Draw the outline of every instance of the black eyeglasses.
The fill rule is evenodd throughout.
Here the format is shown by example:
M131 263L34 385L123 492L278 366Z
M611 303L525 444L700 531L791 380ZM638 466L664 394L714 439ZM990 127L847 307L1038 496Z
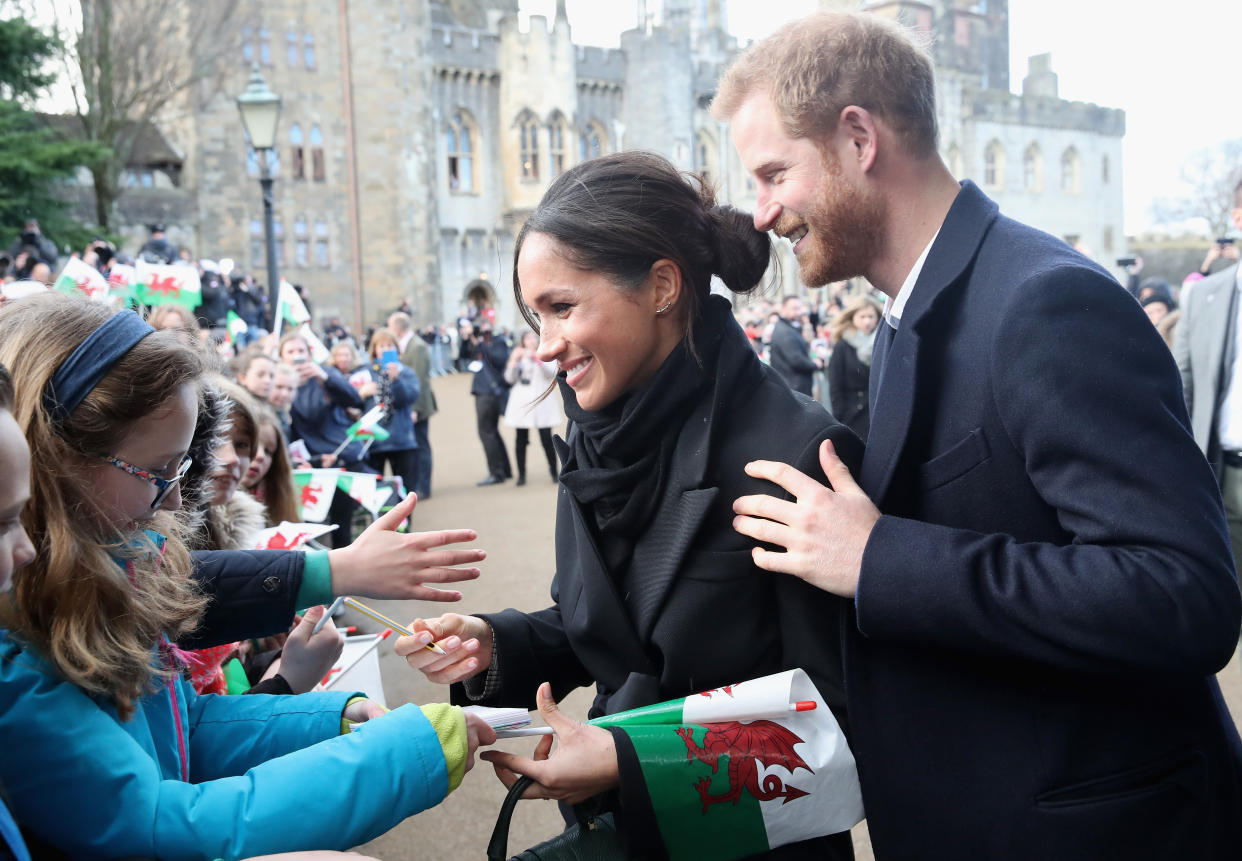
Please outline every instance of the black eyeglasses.
M100 458L112 465L151 484L157 488L157 493L151 505L152 510L157 510L179 482L185 476L193 462L190 455L186 454L178 465L175 475L171 478L164 478L113 456L105 456Z

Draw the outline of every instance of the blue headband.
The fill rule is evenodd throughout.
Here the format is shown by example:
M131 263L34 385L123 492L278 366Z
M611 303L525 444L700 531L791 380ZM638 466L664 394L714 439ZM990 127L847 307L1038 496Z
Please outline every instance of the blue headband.
M155 330L145 322L131 309L114 315L82 342L57 370L45 389L43 400L44 406L56 424L65 421L119 360L140 341Z

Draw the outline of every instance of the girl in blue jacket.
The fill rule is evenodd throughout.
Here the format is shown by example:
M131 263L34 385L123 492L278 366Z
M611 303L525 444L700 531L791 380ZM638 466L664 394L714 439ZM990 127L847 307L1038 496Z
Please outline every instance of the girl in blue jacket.
M13 416L30 450L33 480L21 521L34 547L33 559L15 573L0 632L0 735L6 747L0 770L14 816L31 838L75 858L142 856L166 859L233 858L310 848L344 849L370 839L445 797L470 766L476 745L495 738L483 724L447 706L403 706L388 714L361 696L345 693L239 697L199 696L182 680L182 655L171 643L198 623L205 601L192 584L179 489L198 408L199 355L168 333L156 333L131 312L113 313L102 305L49 293L6 305L0 312L0 361L12 369L16 386Z

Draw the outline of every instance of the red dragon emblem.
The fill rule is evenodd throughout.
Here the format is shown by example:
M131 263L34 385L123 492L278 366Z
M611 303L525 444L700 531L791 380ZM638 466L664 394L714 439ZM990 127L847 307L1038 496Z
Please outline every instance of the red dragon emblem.
M152 275L150 284L148 286L148 292L153 295L160 294L171 297L179 297L181 293L178 279L171 275L167 276Z
M696 758L711 767L713 775L717 772L720 757L727 754L729 758L728 772L729 790L720 795L712 795L710 791L711 777L702 777L694 784L702 801L704 814L712 804L731 801L736 805L744 790L761 802L783 797L785 804L808 793L784 782L775 775L767 775L760 785L758 765L780 765L790 771L801 768L813 773L809 766L794 750L794 746L804 740L783 726L770 720L758 720L749 723L733 722L706 725L707 732L702 747L694 741L692 727L678 727L677 732L687 746L687 759Z
M321 491L321 488L315 485L307 484L302 487L300 493L300 503L303 507L308 504L316 504L320 501L318 495Z
M271 538L267 545L267 549L279 550L282 549L293 549L299 546L300 542L310 534L306 532L300 532L287 542L282 534L278 533Z
M733 694L732 689L733 685L726 685L721 688L705 691L698 694L701 696L710 698L715 692L720 691L732 698Z

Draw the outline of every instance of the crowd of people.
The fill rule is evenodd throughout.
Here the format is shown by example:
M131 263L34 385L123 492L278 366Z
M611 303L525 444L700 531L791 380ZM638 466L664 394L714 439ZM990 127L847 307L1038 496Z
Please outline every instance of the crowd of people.
M757 838L741 797L770 802L779 780L759 768L805 768L788 736L728 749L730 781L750 762L753 777L721 806L708 775L693 783L694 721L667 730L574 722L556 704L575 687L594 686L590 717L602 719L783 671L803 670L851 754L842 767L860 793L876 858L1235 859L1242 851L1242 743L1214 678L1237 648L1242 611L1235 560L1242 551L1242 356L1236 347L1242 277L1236 262L1175 295L1139 282L1132 291L1062 241L1005 217L972 181L957 182L937 154L934 69L926 47L894 20L834 10L810 16L749 47L724 75L712 106L758 189L753 215L716 202L712 189L653 153L625 152L583 161L555 179L516 236L513 294L531 332L506 333L486 311L458 323L450 370L399 307L358 342L335 320L321 338L301 328L277 338L258 326L226 365L202 320L166 305L140 315L48 291L0 305L0 694L0 842L15 859L47 849L72 857L242 858L266 853L348 849L446 797L497 735L464 704L536 708L552 730L529 754L484 751L503 783L560 803L569 823L610 813L627 857L691 858L710 836L713 858L850 859L856 811L824 793L788 792L777 804L798 827ZM468 371L490 487L515 477L500 423L513 427L518 484L526 482L530 430L538 431L557 494L554 576L548 608L416 619L394 648L452 703L386 709L353 692L305 692L340 645L338 631L314 628L332 594L457 601L446 585L479 576L475 531L398 532L430 480L431 376ZM352 500L334 496L332 550L251 552L246 536L290 511L293 466L390 473L415 491L352 540ZM738 310L710 286L752 295L770 265L772 234L792 241L803 283L832 286L809 313L796 295ZM1172 353L1152 322L1181 301ZM1242 183L1232 217L1242 230Z

